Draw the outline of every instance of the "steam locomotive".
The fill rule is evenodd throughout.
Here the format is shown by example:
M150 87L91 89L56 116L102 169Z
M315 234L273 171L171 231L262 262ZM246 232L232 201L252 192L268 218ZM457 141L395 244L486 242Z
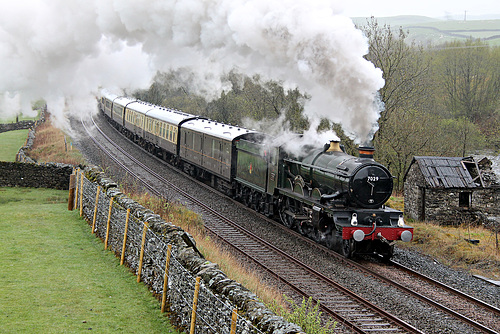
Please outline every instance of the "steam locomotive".
M332 141L319 148L307 147L299 156L287 151L284 146L272 144L271 138L263 133L217 122L209 119L158 106L127 97L120 96L103 91L99 99L99 108L112 125L132 140L153 154L175 165L187 173L206 182L216 189L244 203L262 214L278 219L286 226L348 257L358 254L368 254L390 259L393 254L393 245L396 240L411 241L413 237L413 228L405 224L402 212L383 206L393 191L393 179L388 169L373 160L373 148L360 146L359 158L345 153L338 141Z

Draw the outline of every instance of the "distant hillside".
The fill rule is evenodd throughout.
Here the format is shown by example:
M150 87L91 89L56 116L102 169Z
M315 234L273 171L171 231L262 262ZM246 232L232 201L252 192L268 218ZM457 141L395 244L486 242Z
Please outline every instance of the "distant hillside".
M394 28L402 27L409 32L409 39L428 45L428 44L437 45L456 40L464 40L471 37L476 38L480 38L493 46L500 46L500 19L482 20L451 20L439 19L421 16L397 16L393 17L384 17L376 18L380 25L387 24ZM351 18L355 24L359 26L366 25L369 18L359 18Z

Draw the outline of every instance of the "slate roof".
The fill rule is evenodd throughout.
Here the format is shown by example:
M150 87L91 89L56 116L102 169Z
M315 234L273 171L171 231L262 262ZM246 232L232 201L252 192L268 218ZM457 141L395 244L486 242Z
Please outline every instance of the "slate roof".
M442 157L420 156L413 157L412 163L417 163L423 175L428 186L432 188L475 188L479 186L474 181L464 164L464 162L470 162L472 158L452 157Z

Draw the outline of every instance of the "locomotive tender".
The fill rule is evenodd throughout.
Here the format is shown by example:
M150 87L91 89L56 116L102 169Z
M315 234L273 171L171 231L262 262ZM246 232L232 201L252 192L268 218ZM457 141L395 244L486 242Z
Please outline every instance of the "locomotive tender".
M405 224L402 212L383 206L392 193L393 181L390 172L382 165L374 161L372 148L360 147L359 157L347 155L336 140L320 148L308 148L298 156L288 153L284 147L271 144L271 138L263 133L217 122L208 119L102 91L98 106L109 121L120 131L132 140L153 154L175 165L191 175L207 182L214 188L244 203L257 211L270 217L279 218L284 225L348 257L358 254L378 255L388 260L393 254L393 245L396 240L411 241L413 237L413 228Z

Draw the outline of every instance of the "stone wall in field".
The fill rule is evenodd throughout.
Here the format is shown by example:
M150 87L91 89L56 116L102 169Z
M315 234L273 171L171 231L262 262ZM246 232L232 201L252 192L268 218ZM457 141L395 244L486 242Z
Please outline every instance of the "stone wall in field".
M236 333L267 333L282 334L303 333L300 327L286 321L272 312L251 292L239 283L230 279L219 269L217 264L206 260L197 250L195 240L186 232L169 222L165 222L157 214L143 207L120 192L116 184L95 168L86 168L84 172L79 170L76 178L75 207L93 228L94 232L116 256L123 259L125 263L137 275L139 271L141 249L143 249L143 265L140 275L140 280L148 285L149 289L161 300L166 269L167 244L172 246L172 257L169 263L167 278L168 285L166 291L168 309L175 317L180 328L189 331L192 317L196 277L200 277L199 292L196 314L196 333L230 333L233 310L237 309L238 315ZM144 248L141 247L144 235Z
M47 164L23 163L17 162L4 162L0 161L0 187L27 187L42 188L67 189L69 188L69 181L74 167L70 165L53 163Z
M39 120L35 121L25 121L9 124L0 124L0 133L4 129L8 129L6 131L30 128L25 144L20 149L16 155L16 162L4 162L0 161L0 186L13 187L51 188L64 190L69 189L70 176L73 171L73 166L59 163L37 163L24 152L32 147L36 134L36 129L38 125L45 121L46 113L45 109L41 111Z
M36 161L27 155L25 152L31 149L33 145L36 135L36 130L37 126L43 122L45 122L46 116L46 109L45 109L40 112L40 118L30 127L30 131L28 133L27 139L24 145L24 146L21 147L16 156L16 161L19 162L36 163Z
M36 121L26 120L25 121L21 121L13 123L0 124L0 133L9 131L25 129L28 129L33 127Z

